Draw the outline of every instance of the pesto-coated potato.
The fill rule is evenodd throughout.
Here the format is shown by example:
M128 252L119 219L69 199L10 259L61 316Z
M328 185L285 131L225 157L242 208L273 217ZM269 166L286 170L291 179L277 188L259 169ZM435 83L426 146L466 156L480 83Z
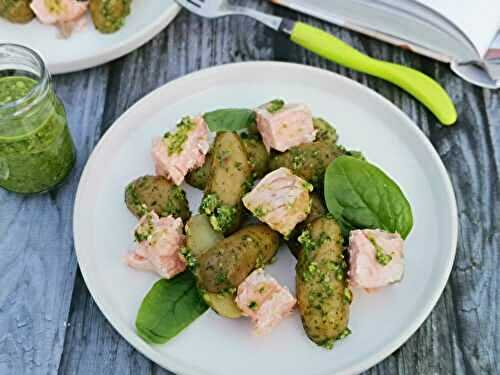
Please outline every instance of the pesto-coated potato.
M327 121L321 118L313 118L313 125L317 132L316 137L316 141L321 141L328 142L335 145L338 139L336 129L331 126Z
M255 224L248 226L219 242L199 257L197 273L200 287L208 292L217 293L233 290L255 269L261 267L270 262L278 249L279 245L279 235L264 224Z
M258 137L254 136L242 136L242 141L246 151L253 174L253 177L257 179L261 178L266 175L269 170L269 162L270 156L265 147L262 141Z
M26 23L34 18L34 14L30 7L31 0L0 0L0 17L2 17L13 23Z
M236 294L235 292L230 292L214 293L206 292L203 294L203 298L205 301L215 312L224 317L232 319L236 319L242 317L242 311L238 307L235 302Z
M286 242L290 250L295 257L298 258L299 252L301 246L297 239L298 237L306 227L310 223L316 219L327 214L327 210L320 195L314 193L310 193L311 207L310 212L306 219L302 222L297 225L288 237Z
M156 212L161 217L165 217L171 215L182 218L183 221L189 219L190 213L188 202L184 191L172 182L161 176L143 176L131 182L126 188L125 193L125 202L128 208L135 216L139 218L152 210Z
M316 190L323 191L323 182L325 171L329 164L338 156L343 153L335 146L328 142L320 141L315 142L292 147L288 151L274 155L271 159L270 164L270 170L274 170L282 167L286 167L296 175L306 180L312 184Z
M212 227L207 216L203 214L199 214L191 217L186 224L185 228L186 234L186 247L189 255L185 254L188 258L188 262L194 259L195 265L192 270L196 277L198 273L197 259L205 252L224 238L222 233L215 231ZM241 317L242 313L235 303L235 292L212 293L208 292L203 292L203 297L206 303L215 311L222 316L233 319Z
M304 328L309 338L316 343L327 348L331 348L336 340L343 338L349 333L348 327L349 311L352 295L346 280L346 270L347 266L343 257L342 237L340 227L334 219L327 217L323 217L315 219L300 236L299 240L302 246L296 268L296 286L298 305Z
M198 214L191 217L187 222L185 226L186 238L186 245L192 255L196 258L198 257L218 242L224 238L221 232L218 232L213 229L208 218L205 214Z
M246 192L248 184L251 180L252 172L246 151L238 134L233 132L225 132L217 134L214 144L212 161L211 165L209 178L206 185L204 197L200 206L200 212L207 214L214 229L227 235L237 230L240 226L242 210L242 204L241 199Z
M125 19L130 13L132 0L90 0L89 7L93 22L97 30L103 33L112 33L117 31L124 25Z
M210 173L212 161L212 150L210 149L205 158L205 162L201 167L194 170L190 171L186 177L186 182L192 186L201 190L204 190L206 186Z

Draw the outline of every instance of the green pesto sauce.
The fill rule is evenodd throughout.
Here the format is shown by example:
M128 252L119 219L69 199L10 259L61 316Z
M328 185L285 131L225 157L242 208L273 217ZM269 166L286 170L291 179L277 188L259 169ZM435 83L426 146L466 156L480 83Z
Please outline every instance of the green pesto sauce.
M177 130L173 133L169 133L167 132L164 136L165 141L167 146L168 154L173 155L177 154L181 152L184 144L188 138L188 135L195 125L191 118L185 116L177 126Z
M11 120L7 120L0 117L0 186L8 190L21 193L32 193L46 191L60 183L69 173L74 165L75 153L73 142L67 126L66 116L62 103L51 93L41 100L32 110ZM31 78L19 76L0 77L0 106L12 103L26 96L37 82Z

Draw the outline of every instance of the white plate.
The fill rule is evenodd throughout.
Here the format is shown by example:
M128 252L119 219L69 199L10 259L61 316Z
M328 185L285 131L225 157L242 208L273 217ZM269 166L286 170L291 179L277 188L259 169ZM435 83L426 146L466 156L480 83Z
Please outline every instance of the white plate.
M81 270L91 294L106 317L124 338L145 355L165 368L183 375L249 375L262 374L312 375L351 374L365 370L390 354L406 341L428 316L443 290L452 267L457 239L457 216L454 195L447 173L432 145L410 119L384 98L356 82L323 70L299 65L269 62L255 62L226 65L191 74L161 87L140 101L119 118L103 137L93 153L82 175L75 204L74 225L75 246ZM314 345L305 336L297 312L283 322L268 336L258 338L251 335L249 322L244 319L235 321L221 318L210 310L165 346L149 346L137 336L134 329L135 316L142 299L157 277L127 268L119 259L133 246L132 231L136 221L123 204L123 191L126 184L136 177L153 172L150 150L151 138L168 130L184 115L198 113L222 107L252 107L276 97L310 104L314 113L331 121L338 130L343 145L363 151L369 160L380 166L399 183L412 205L415 225L407 241L406 253L407 271L403 282L376 293L355 292L350 324L353 334L329 351ZM295 260L284 247L278 255L278 261L268 268L273 275L293 289ZM201 195L199 191L187 188L192 209L197 208Z
M30 47L40 53L52 74L58 74L82 70L105 63L122 56L141 46L152 38L170 23L181 9L173 0L151 1L143 0L133 0L131 14L126 20L125 26L117 32L112 34L102 34L95 29L89 16L88 26L84 31L75 33L68 39L62 39L56 27L42 24L36 20L24 25L10 23L0 17L0 42L16 43Z

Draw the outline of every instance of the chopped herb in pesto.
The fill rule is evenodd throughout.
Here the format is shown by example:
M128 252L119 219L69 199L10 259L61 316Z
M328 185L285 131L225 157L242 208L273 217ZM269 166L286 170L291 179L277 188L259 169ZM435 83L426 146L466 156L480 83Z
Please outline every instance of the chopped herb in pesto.
M209 193L204 196L200 206L200 212L210 215L214 213L217 207L221 204L219 199L215 193Z
M303 186L304 188L310 192L312 192L314 188L312 184L306 181L304 181Z
M330 239L330 237L324 232L322 232L317 240L314 240L311 235L310 231L306 229L301 234L298 238L298 242L303 246L304 251L308 252L312 251L316 249L320 246L326 241Z
M339 335L336 339L336 340L340 340L345 338L351 334L352 332L347 326Z
M216 274L215 279L215 283L221 285L219 284L224 284L227 280L227 275L222 272L220 272Z
M181 248L181 253L185 259L188 267L191 269L192 269L196 268L197 264L197 260L192 254L189 248L185 246Z
M154 229L153 221L153 217L151 213L148 213L146 217L146 221L141 224L135 231L134 234L135 239L137 242L141 242L149 239L153 233Z
M332 349L334 345L335 339L328 339L319 344L322 347L326 349L330 350Z
M260 219L264 217L267 213L266 210L261 206L259 206L255 208L253 214L254 212L254 216Z
M248 305L249 308L253 310L256 310L258 306L256 301L251 301Z
M220 200L215 193L210 193L205 195L201 203L200 208L200 212L207 214L209 217L210 223L215 231L224 232L232 226L236 217L237 208L222 204Z
M384 266L388 265L391 261L392 260L392 256L390 254L386 254L383 248L379 246L376 242L374 238L370 237L368 237L369 241L371 242L375 249L376 250L375 257L378 263Z
M304 230L298 238L298 242L303 246L304 251L309 252L315 250L316 246L316 243L312 238L311 234L309 230Z
M189 133L195 126L193 120L189 117L184 117L181 122L177 124L177 130L173 133L168 132L164 135L164 139L167 147L168 155L174 155L180 153L184 144L188 138Z
M270 101L266 106L267 112L273 113L277 112L283 108L285 104L286 103L282 100L281 99L277 99Z
M344 299L346 303L350 304L352 301L352 294L351 290L347 287L345 288L344 289Z

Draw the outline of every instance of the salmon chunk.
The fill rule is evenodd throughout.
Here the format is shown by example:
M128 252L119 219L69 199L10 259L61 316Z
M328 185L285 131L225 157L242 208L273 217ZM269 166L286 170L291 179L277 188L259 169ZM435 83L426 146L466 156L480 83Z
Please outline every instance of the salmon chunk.
M399 234L388 232L378 229L351 230L349 241L350 269L348 274L350 283L352 287L358 287L368 289L380 288L397 282L401 280L404 274L404 241Z
M183 233L183 224L182 219L171 216L160 218L153 210L142 217L135 229L135 239L138 244L136 249L131 253L126 256L125 261L129 266L138 270L156 272L161 276L168 279L185 270L186 268L186 262L184 258L181 254L181 249L185 243L185 237Z
M291 312L296 303L295 297L291 294L287 288L280 285L273 277L269 275L262 269L258 269L253 272L239 285L236 299L236 303L243 313L254 321L255 325L255 331L258 335L267 333Z
M308 106L304 104L283 104L282 107L274 105L277 101L272 101L256 109L256 117L257 127L262 137L265 146L268 152L271 148L283 152L290 148L301 144L313 142L317 133L313 126L312 113Z
M156 139L153 143L152 156L155 163L156 174L164 176L173 181L176 185L180 185L189 171L200 167L204 164L206 155L209 149L208 134L208 128L202 116L192 118L186 117L178 124L175 132L165 134L164 137Z
M309 192L312 191L312 185L291 173L291 171L282 167L268 174L243 198L243 202L246 208L252 212L257 218L268 225L274 230L286 236L293 230L296 225L307 217L310 211L310 201Z
M52 24L77 20L85 14L88 7L88 1L70 0L33 0L30 5L37 18L44 24Z

